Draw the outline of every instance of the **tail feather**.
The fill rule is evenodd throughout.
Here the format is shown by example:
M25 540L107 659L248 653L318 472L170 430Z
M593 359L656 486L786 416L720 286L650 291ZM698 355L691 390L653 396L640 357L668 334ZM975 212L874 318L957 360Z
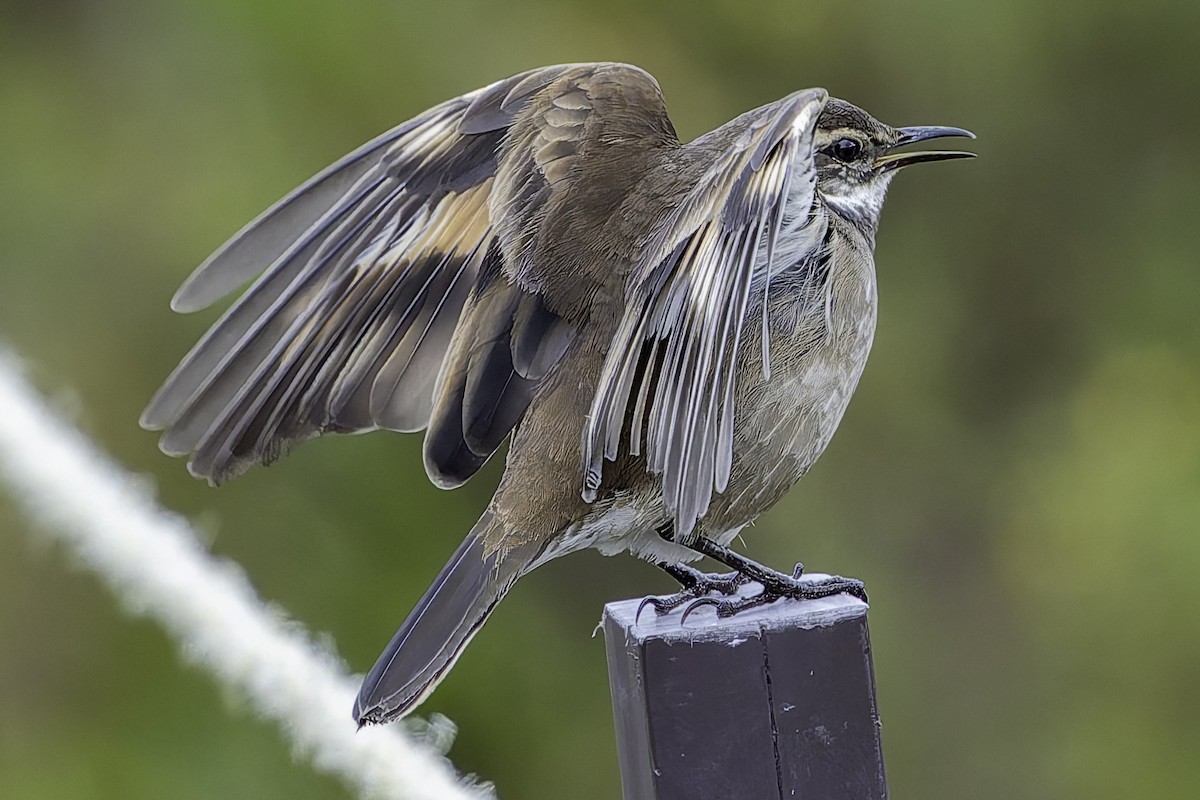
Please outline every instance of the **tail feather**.
M484 533L493 522L490 511L476 524L392 639L364 680L354 708L354 716L359 725L389 722L405 715L422 702L449 671L472 638L518 577L533 563L542 548L537 545L525 545L509 551L485 554Z

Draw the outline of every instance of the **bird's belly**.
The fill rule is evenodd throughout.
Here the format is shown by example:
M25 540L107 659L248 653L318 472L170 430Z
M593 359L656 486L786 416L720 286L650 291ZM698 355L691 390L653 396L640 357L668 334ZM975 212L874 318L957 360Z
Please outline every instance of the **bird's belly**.
M795 470L802 474L813 464L828 444L847 407L865 364L865 351L862 358L848 361L838 353L823 353L818 351L796 372L767 382L762 403L746 422L747 436L759 439L761 449L795 462Z
M772 303L771 376L764 380L757 333L742 340L750 344L739 370L739 403L735 426L734 458L728 491L716 496L702 524L706 536L742 526L772 506L808 471L828 445L845 412L865 366L875 330L876 304L874 273L868 262L861 270L847 269L831 275L825 302Z

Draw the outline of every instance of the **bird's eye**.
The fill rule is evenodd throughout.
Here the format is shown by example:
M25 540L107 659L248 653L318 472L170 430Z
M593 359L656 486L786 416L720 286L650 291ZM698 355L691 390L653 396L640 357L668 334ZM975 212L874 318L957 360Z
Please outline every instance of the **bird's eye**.
M850 138L841 138L832 143L829 148L830 154L836 159L844 163L848 163L857 159L860 155L862 151L862 145L854 139Z

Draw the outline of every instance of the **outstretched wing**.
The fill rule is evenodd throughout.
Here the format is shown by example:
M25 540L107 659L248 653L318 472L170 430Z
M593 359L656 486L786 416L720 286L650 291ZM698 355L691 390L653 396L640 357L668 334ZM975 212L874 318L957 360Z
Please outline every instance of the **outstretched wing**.
M827 96L822 89L804 91L750 112L688 146L711 152L713 161L701 180L656 232L630 282L627 307L602 371L584 433L584 498L592 501L600 485L604 459L615 459L626 439L628 453L645 456L648 470L662 477L664 502L675 523L675 540L686 540L715 493L725 490L732 466L735 383L741 335L747 317L752 285L762 288L764 370L769 374L769 345L765 320L770 264L775 257L780 231L787 226L789 243L810 233L815 246L824 217L811 212L815 196L812 142L816 122Z
M377 138L308 181L239 232L194 272L174 297L172 307L182 312L203 308L258 275L254 283L175 368L142 415L143 427L165 430L159 445L170 455L192 454L188 469L217 483L256 463L270 462L292 443L326 432L356 432L380 427L411 432L429 425L436 383L453 334L482 270L500 275L498 236L489 205L505 135L530 98L565 76L587 73L598 65L562 65L521 74L443 104ZM461 376L472 394L460 411L477 415L448 425L481 456L451 470L443 485L462 483L503 439L529 402L528 384L546 373L570 334L529 292L509 286L503 300L492 302L483 332L513 348L507 357L487 359ZM514 381L526 381L524 393L512 389ZM534 185L543 175L519 177Z

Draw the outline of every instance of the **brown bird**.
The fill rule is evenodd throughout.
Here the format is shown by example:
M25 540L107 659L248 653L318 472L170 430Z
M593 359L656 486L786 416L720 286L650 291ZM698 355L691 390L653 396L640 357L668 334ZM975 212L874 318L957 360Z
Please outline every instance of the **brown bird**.
M635 66L597 62L535 69L448 101L377 138L314 177L241 230L193 273L171 301L175 311L198 310L256 279L170 375L142 416L142 426L163 430L160 447L170 455L190 455L189 471L216 484L322 433L425 430L424 463L432 482L445 489L460 486L510 437L505 473L487 509L367 675L353 713L361 724L397 719L427 697L517 578L553 558L590 546L608 554L628 550L663 567L685 586L679 596L655 603L661 611L696 597L725 614L782 597L819 597L845 591L864 597L860 582L837 577L813 582L772 571L727 549L736 533L770 507L809 469L830 441L863 370L877 321L873 244L886 189L899 167L970 155L962 152L895 152L898 147L925 139L973 134L948 127L892 128L820 89L804 90L740 116L687 145L678 141L656 80ZM685 565L704 554L733 567L737 577L714 580ZM756 598L707 600L714 587L728 595L746 578L764 585Z

